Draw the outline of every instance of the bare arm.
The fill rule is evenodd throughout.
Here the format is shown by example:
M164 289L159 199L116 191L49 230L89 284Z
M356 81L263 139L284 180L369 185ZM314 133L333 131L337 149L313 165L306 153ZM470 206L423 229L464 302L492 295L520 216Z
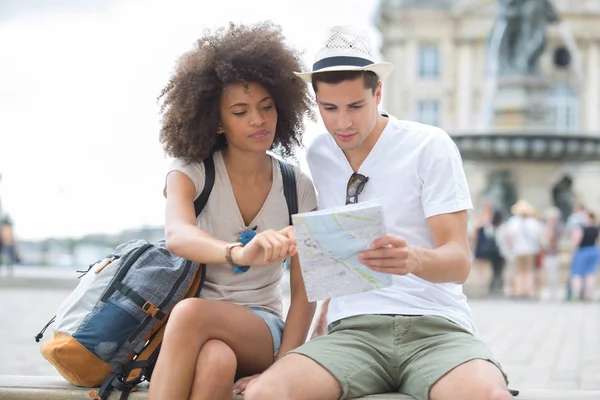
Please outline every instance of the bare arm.
M413 274L430 282L439 283L451 282L456 283L463 283L469 275L471 264L471 258L466 231L467 221L467 211L461 211L453 213L437 215L429 218L427 221L433 237L435 248L429 249L418 247L410 247L417 262L418 268Z
M583 237L583 228L579 227L575 228L574 228L571 234L571 243L572 249L576 249L578 248Z
M482 221L480 216L475 216L472 224L468 233L469 235L469 240L474 243L476 242L478 230L482 225Z
M216 239L197 227L194 207L195 193L195 186L189 177L178 171L173 171L167 176L165 227L166 244L169 251L179 256L199 263L226 264L225 253L224 249L227 243Z
M195 187L189 177L178 171L173 171L167 177L167 200L165 222L165 231L167 250L181 257L200 263L211 264L228 264L225 255L226 242L216 239L197 227L194 206ZM268 230L259 233L245 247L234 247L231 251L231 257L234 265L245 265L260 266L282 261L296 254L297 248L287 236L292 227L286 227L280 231Z
M295 349L306 341L307 336L316 307L316 303L308 301L302 276L298 256L296 255L291 259L290 272L290 281L291 299L290 308L286 320L284 333L280 350L277 358L281 357L291 350Z
M323 303L320 310L313 332L311 336L311 339L327 334L327 317L328 307L331 299L326 299Z
M372 250L361 253L359 257L362 263L376 271L400 275L413 274L421 278L434 283L444 283L448 282L461 283L467 279L470 270L471 260L466 228L467 216L466 210L453 213L443 214L431 217L427 220L434 242L435 249L430 249L408 245L403 238L392 235L386 235L373 243Z

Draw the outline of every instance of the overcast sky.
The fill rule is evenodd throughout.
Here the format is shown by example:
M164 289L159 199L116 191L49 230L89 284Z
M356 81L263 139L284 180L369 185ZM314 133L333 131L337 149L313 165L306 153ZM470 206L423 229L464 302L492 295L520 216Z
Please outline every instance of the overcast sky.
M204 29L223 25L229 21L248 22L270 19L281 25L290 43L305 51L305 63L310 64L329 25L344 23L360 24L368 28L377 46L378 34L372 23L378 0L255 0L251 1L115 0L1 0L0 5L0 172L3 176L0 188L3 209L13 217L19 238L36 239L51 236L77 236L97 232L116 232L129 228L163 224L164 199L161 194L168 162L158 141L158 113L157 96L169 77L178 56L188 50ZM319 123L309 127L305 140L307 145L322 128Z

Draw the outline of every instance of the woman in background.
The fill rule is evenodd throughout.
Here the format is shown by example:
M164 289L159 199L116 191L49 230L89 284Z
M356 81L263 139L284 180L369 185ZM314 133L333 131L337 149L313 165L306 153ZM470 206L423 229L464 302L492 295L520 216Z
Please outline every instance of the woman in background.
M595 277L598 265L599 257L598 241L599 237L599 228L597 224L595 214L588 212L584 218L582 227L574 229L572 233L572 243L575 248L572 261L571 270L571 288L572 298L577 299L581 298L587 300L593 300L595 292Z

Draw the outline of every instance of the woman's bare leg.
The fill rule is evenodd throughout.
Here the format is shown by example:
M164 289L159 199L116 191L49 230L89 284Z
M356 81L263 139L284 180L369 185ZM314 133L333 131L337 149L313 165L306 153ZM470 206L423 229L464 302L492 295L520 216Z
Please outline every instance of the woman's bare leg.
M595 296L595 272L585 276L584 280L585 284L585 296L586 300L594 300Z
M150 399L188 400L192 391L196 368L202 348L209 340L218 340L230 347L236 357L238 374L248 375L262 372L273 363L273 345L270 330L261 318L246 308L226 302L194 298L182 301L173 310L166 328L161 350L156 366L153 372L150 388ZM193 392L197 395L203 391L201 386ZM234 381L227 376L223 381L231 379L230 385Z
M582 277L578 276L572 276L571 279L571 285L572 299L576 300L580 300L582 291L583 285L583 281Z
M237 365L236 355L230 347L225 343L219 340L208 340L202 347L196 363L194 380L190 397L191 400L231 400L232 396L233 386Z

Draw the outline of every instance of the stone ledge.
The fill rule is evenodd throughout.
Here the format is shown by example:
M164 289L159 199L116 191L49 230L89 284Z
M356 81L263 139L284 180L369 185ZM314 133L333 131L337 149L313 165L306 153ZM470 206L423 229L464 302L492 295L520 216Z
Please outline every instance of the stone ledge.
M30 376L0 376L0 399L7 400L54 400L89 399L88 393L90 389L76 387L69 384L60 377ZM600 391L525 390L514 400L600 400ZM362 399L381 400L412 400L409 396L397 394L381 394L363 397ZM132 393L128 399L135 400L144 400L148 399L147 386L143 386L140 390ZM115 392L110 395L110 400L118 400L121 393ZM243 396L236 396L234 400L242 400Z
M0 399L5 400L66 400L85 399L89 400L88 392L93 389L76 387L70 384L60 377L36 376L4 376L0 375ZM412 400L410 396L396 394L384 395L367 396L365 399L380 400ZM146 384L142 384L139 390L130 394L129 400L146 400L148 396ZM109 400L119 400L120 392L116 391L110 394ZM243 400L243 396L234 396L234 400Z

